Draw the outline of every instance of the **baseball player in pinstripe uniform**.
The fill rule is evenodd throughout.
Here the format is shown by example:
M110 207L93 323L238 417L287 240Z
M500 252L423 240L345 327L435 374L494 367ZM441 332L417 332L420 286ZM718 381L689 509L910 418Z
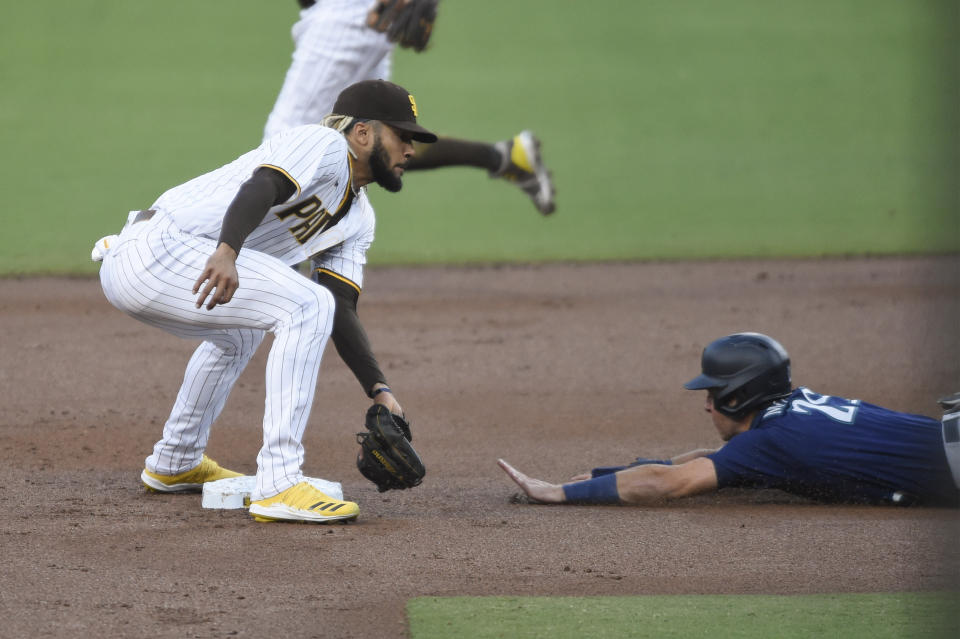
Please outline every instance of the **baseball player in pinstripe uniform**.
M412 141L431 143L437 137L416 122L416 102L404 88L382 80L354 83L341 93L325 126L318 123L284 130L227 165L164 192L148 211L131 212L121 234L100 240L94 254L102 260L100 279L105 296L116 307L143 322L182 337L203 340L189 361L175 404L140 478L149 489L164 492L196 491L206 482L236 476L204 455L209 433L236 381L268 331L275 335L266 367L266 392L262 446L257 458L256 486L251 496L250 513L258 520L330 521L356 518L358 504L332 499L303 480L303 435L311 408L323 350L331 333L338 350L373 399L398 414L403 413L377 364L355 311L366 253L374 238L374 214L364 186L374 181L389 191L400 190L405 165L415 153ZM319 268L312 282L289 267L312 257Z
M368 79L391 79L392 55L395 44L384 31L372 27L385 3L372 0L298 0L301 10L299 19L292 28L295 49L281 89L265 126L264 140L287 128L318 122L328 112L340 90L353 83ZM555 211L555 190L551 174L542 161L539 138L525 129L511 139L492 143L440 137L437 143L417 149L417 154L407 166L408 170L432 169L446 166L469 166L486 169L491 177L503 179L514 184L527 194L539 212L547 216ZM411 5L422 2L437 4L435 0L401 0L397 5ZM400 40L400 46L412 46Z
M502 459L499 466L535 501L549 503L616 503L649 504L729 487L773 488L820 501L899 505L960 506L960 394L940 400L945 412L941 422L926 416L903 413L857 400L817 393L806 387L792 388L789 357L779 342L759 333L738 333L715 340L703 350L702 373L685 384L686 389L707 391L705 407L725 445L717 450L696 450L665 460L640 458L625 466L598 467L561 485L527 477Z

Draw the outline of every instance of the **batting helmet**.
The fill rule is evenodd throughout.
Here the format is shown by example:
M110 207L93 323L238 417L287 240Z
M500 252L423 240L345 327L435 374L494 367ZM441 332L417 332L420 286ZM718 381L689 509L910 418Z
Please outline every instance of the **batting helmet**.
M763 334L747 332L734 334L715 340L704 349L702 356L702 373L684 385L689 390L709 389L716 410L734 419L741 419L753 411L790 394L792 389L789 356L783 347L775 340Z

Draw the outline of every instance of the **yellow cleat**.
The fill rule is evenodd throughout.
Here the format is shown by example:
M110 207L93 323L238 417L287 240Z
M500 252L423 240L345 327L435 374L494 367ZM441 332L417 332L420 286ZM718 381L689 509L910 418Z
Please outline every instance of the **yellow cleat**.
M174 476L156 474L144 468L141 474L141 480L149 491L169 493L176 492L200 492L204 483L229 478L242 476L242 474L221 467L213 460L204 455L201 462L197 467Z
M498 170L491 172L491 177L501 178L513 183L529 196L540 213L548 215L555 211L555 190L551 173L544 164L541 156L539 139L530 131L525 130L510 140L495 143L495 148L501 153L502 163Z
M252 502L248 510L257 522L279 521L310 522L321 523L355 519L359 513L359 508L356 503L337 500L327 495L306 482L302 482L274 496Z

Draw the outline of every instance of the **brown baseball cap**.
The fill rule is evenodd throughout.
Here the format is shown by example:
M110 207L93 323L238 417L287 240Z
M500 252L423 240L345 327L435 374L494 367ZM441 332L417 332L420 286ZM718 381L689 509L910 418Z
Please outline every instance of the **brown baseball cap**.
M371 120L379 120L397 129L411 133L414 140L421 142L432 143L437 141L437 136L417 123L417 106L413 96L404 88L385 80L368 80L356 83L343 90L339 95L333 108L333 113Z

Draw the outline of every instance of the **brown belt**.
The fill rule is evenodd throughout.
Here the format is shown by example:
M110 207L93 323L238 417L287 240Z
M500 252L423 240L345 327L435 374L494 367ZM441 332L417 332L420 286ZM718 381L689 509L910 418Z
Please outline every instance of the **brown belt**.
M132 221L132 224L150 220L156 213L156 210L150 209L139 211Z

